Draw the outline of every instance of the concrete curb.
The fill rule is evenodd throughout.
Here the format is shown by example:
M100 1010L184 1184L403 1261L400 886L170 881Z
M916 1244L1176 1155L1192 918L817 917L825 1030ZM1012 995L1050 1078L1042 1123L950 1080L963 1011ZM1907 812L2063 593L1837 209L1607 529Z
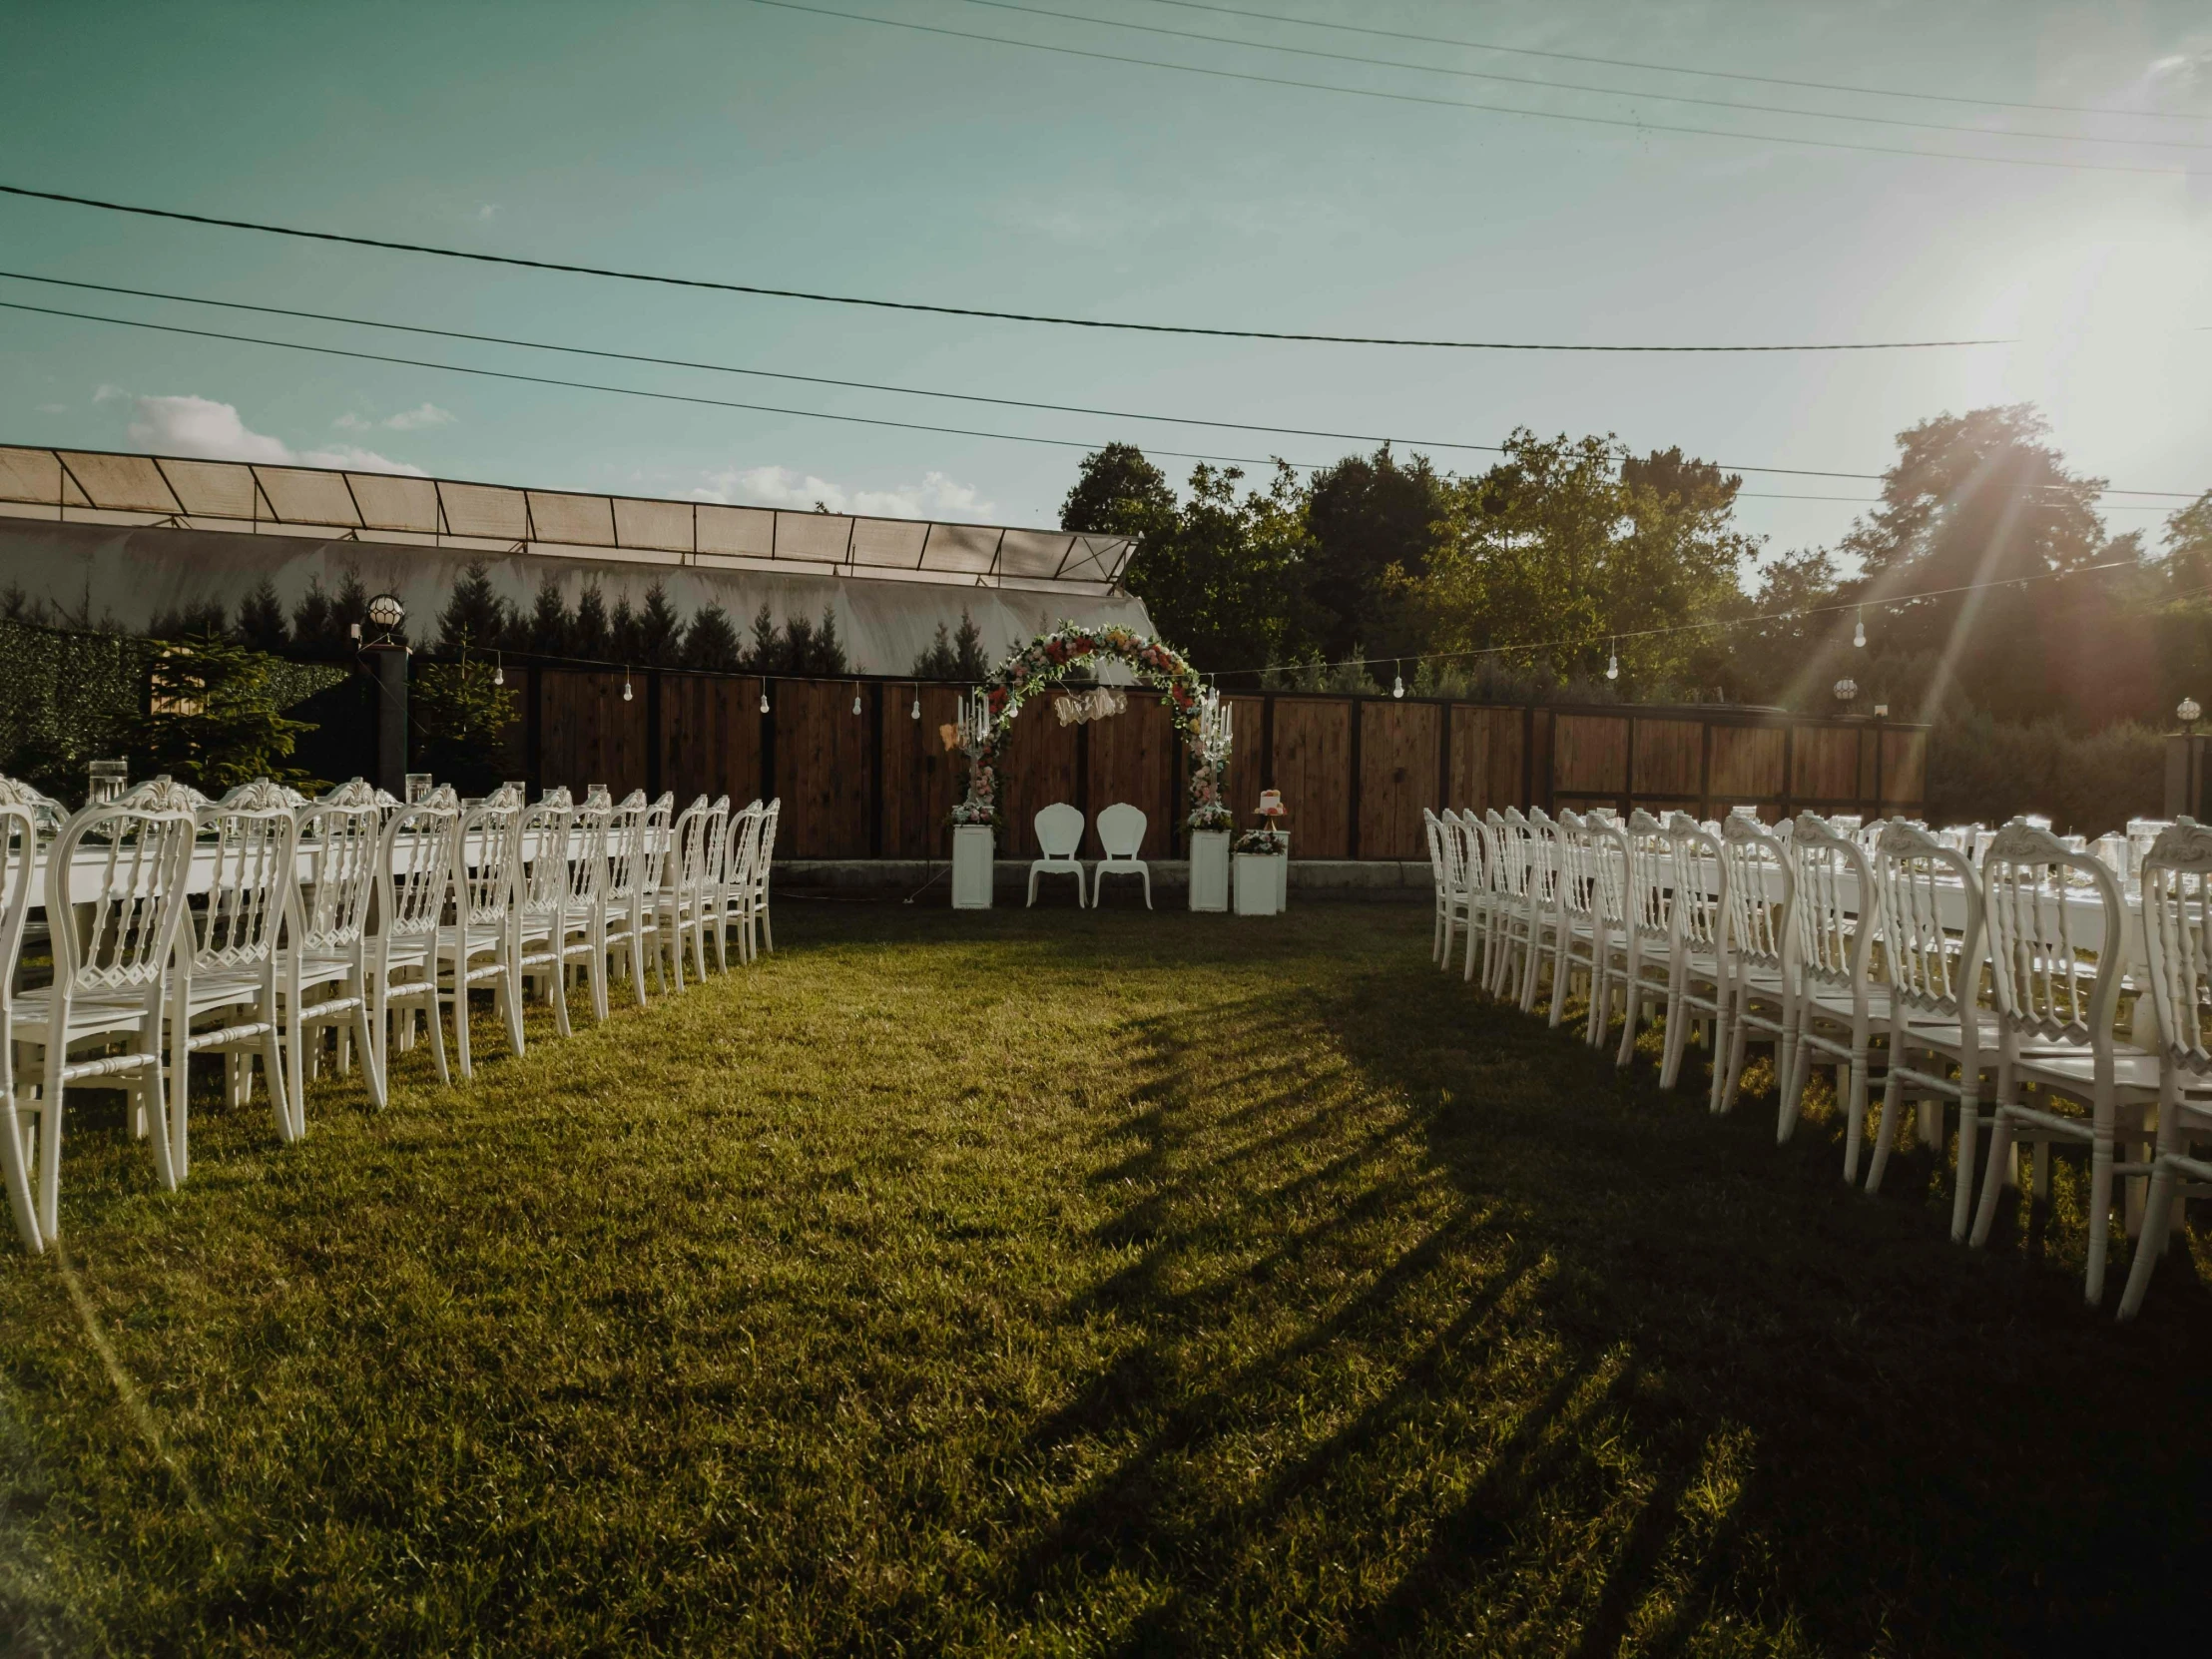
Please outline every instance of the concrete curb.
M856 897L904 897L918 892L919 902L949 903L949 859L777 859L771 880L775 891ZM1314 899L1425 903L1431 892L1429 867L1425 860L1345 860L1293 858L1288 881L1293 894ZM1170 900L1178 907L1188 902L1188 859L1148 859L1155 907ZM997 904L1020 904L1026 899L1028 860L994 860L993 893ZM1140 903L1141 885L1123 876L1110 883L1108 891ZM1049 876L1039 893L1054 888ZM1063 876L1056 886L1070 885Z

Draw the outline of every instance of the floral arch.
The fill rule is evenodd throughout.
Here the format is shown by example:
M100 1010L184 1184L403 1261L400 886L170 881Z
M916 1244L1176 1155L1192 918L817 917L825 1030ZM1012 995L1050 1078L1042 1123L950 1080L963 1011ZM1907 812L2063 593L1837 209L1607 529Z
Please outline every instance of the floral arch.
M1141 685L1157 689L1183 745L1188 775L1189 823L1193 829L1225 829L1231 821L1223 790L1231 745L1218 698L1180 654L1156 639L1121 627L1088 628L1064 623L1012 653L974 695L960 730L960 745L969 762L967 799L954 811L954 823L999 824L997 766L1002 748L1025 702L1102 659L1124 663Z

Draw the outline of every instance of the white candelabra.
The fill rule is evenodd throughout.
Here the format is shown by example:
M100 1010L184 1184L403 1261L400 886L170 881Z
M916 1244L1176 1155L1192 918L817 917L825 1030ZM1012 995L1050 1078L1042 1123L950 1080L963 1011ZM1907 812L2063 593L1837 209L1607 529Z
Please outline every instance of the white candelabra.
M1228 761L1233 741L1233 707L1222 702L1217 691L1210 688L1200 699L1197 711L1197 740L1201 759L1208 765L1217 767Z

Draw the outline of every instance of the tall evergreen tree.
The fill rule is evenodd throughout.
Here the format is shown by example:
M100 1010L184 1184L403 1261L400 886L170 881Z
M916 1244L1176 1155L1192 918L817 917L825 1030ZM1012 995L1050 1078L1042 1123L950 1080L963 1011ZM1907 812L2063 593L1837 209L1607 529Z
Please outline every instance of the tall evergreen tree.
M587 580L580 595L569 633L569 654L587 661L608 661L614 652L611 622L602 591L596 581Z
M833 607L826 605L821 621L815 632L810 673L822 676L836 676L850 671L847 656L837 631Z
M281 653L289 643L283 612L272 581L266 575L241 603L236 626L239 639L251 649L268 653Z
M556 577L549 571L542 580L529 617L528 630L528 649L539 654L558 657L569 653L571 641L570 618Z
M742 642L726 610L720 604L710 604L696 614L685 634L683 660L686 666L713 672L732 673L740 671L744 654Z
M744 658L746 672L768 673L777 671L782 665L786 643L772 615L770 605L765 600L751 623L750 638Z
M658 666L674 665L680 661L686 624L676 613L668 600L664 584L657 580L648 589L644 606L638 614L638 655L641 662Z
M487 653L503 646L508 630L508 605L497 594L489 580L485 562L477 559L464 568L439 619L440 648L448 654Z
M617 602L609 621L609 645L612 658L626 664L635 664L642 661L642 640L638 617L625 594Z

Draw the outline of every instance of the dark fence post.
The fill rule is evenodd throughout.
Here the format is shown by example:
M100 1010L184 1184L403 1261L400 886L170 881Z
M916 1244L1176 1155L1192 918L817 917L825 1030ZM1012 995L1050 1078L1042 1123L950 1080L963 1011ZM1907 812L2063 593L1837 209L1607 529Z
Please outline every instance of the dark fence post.
M662 674L657 670L649 670L647 674L646 699L646 793L649 799L658 800L663 788Z
M540 668L526 669L527 681L524 703L524 775L532 791L542 795L544 789L542 755L542 716L544 670Z
M762 681L762 695L763 707L760 716L760 744L761 770L759 796L764 803L777 799L776 782L776 745L775 700L768 691L769 683L764 677Z
M885 689L881 680L870 684L871 723L869 737L870 794L869 855L878 858L882 856L884 835L884 743Z
M1363 803L1362 750L1364 700L1355 695L1350 701L1349 765L1350 771L1348 844L1348 856L1357 860L1361 855L1361 815Z
M1451 718L1454 705L1448 700L1440 705L1439 732L1437 811L1450 806L1451 774Z

